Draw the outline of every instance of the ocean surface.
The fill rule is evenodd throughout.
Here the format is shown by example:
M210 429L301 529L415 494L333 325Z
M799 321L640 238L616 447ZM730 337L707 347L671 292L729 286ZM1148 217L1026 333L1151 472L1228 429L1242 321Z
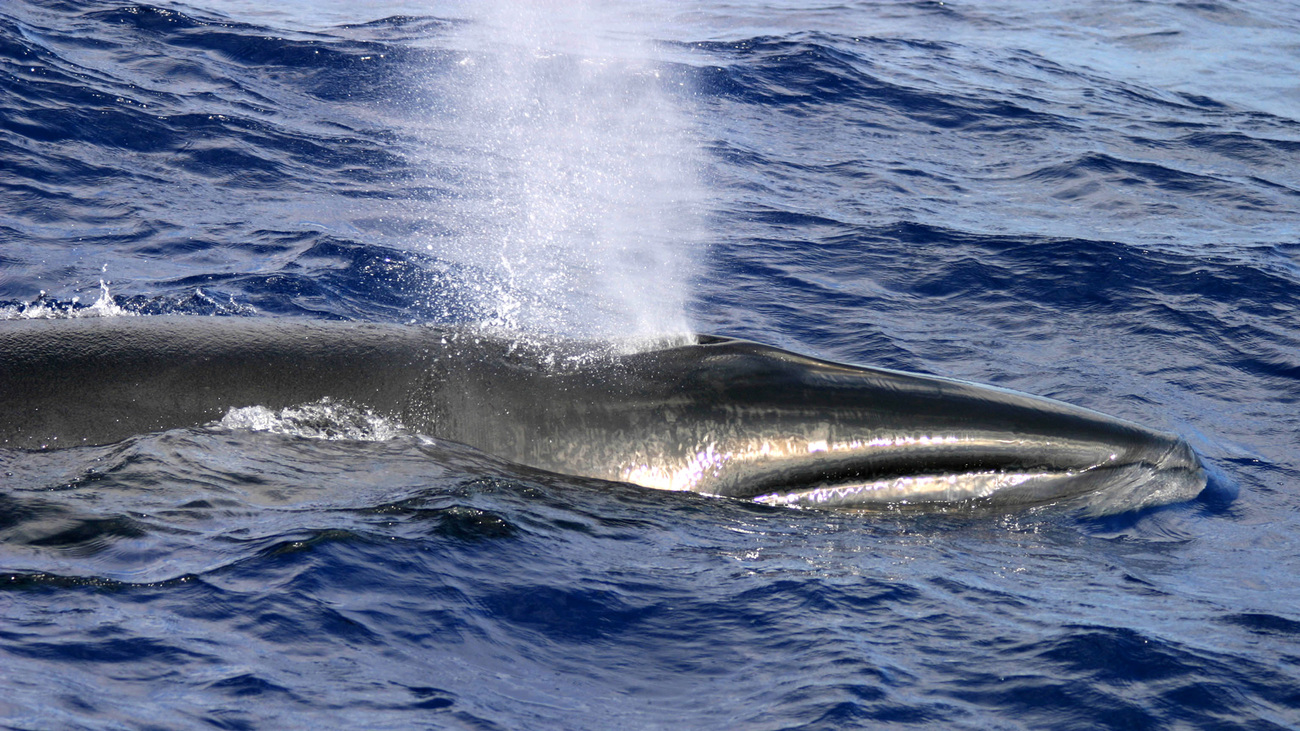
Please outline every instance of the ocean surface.
M540 473L425 434L303 413L138 436L118 444L40 452L0 450L0 727L16 729L357 728L634 729L1289 729L1300 725L1300 7L1284 0L892 2L508 3L6 0L0 7L0 317L195 315L467 324L510 332L646 342L696 332L744 337L830 359L937 374L1046 395L1184 435L1204 460L1210 483L1196 500L1097 518L1047 506L1002 514L828 512L777 508Z

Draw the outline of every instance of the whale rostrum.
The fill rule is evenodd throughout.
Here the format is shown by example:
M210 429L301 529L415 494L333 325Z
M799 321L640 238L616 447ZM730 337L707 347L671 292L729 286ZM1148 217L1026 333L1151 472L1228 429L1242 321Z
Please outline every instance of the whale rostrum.
M1110 512L1189 499L1205 487L1205 476L1192 449L1178 437L1057 401L951 379L833 363L746 341L700 335L687 344L629 353L582 342L529 342L456 328L226 317L106 317L0 321L0 448L33 450L113 443L138 434L211 424L236 407L279 409L326 399L371 411L431 437L459 442L517 463L559 473L785 505L862 508L1008 506L1074 501L1093 511Z

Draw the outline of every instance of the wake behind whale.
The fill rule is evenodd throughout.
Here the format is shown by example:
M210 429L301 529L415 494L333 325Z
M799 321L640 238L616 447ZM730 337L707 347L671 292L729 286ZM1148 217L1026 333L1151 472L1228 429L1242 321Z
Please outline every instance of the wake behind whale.
M12 449L46 449L117 442L133 435L208 424L241 407L285 408L326 399L363 408L433 437L460 442L523 465L566 474L785 505L862 508L1002 507L1068 501L1097 514L1189 499L1205 486L1205 476L1191 448L1180 438L1060 402L948 379L832 363L745 341L703 336L688 344L623 355L579 342L528 343L467 330L355 323L290 322L249 318L112 317L0 322L0 445Z

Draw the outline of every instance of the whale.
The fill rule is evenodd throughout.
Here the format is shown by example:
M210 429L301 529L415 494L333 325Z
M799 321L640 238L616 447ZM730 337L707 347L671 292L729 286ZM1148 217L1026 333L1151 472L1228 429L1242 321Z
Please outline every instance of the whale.
M832 362L736 338L698 335L655 347L632 349L609 343L503 335L470 328L249 317L116 316L0 321L0 450L49 450L115 443L140 435L185 428L212 428L236 408L259 407L273 410L320 402L343 404L389 419L411 432L460 443L519 465L560 474L793 507L880 510L1006 509L1049 504L1077 505L1092 513L1111 513L1188 500L1205 488L1205 473L1193 449L1178 436L1055 400L948 378Z

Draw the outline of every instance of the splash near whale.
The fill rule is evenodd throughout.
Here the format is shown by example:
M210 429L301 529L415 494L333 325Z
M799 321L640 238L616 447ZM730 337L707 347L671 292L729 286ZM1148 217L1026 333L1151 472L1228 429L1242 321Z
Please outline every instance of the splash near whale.
M290 322L250 318L111 317L0 322L0 448L49 449L116 442L139 434L211 424L232 410L256 405L274 410L327 399L372 411L432 437L459 442L517 463L558 473L791 506L882 508L1006 507L1069 501L1093 512L1114 512L1190 499L1205 486L1205 475L1192 449L1178 437L1054 400L943 378L833 363L746 341L700 335L690 343L628 354L575 342L530 343L465 330L357 323Z

